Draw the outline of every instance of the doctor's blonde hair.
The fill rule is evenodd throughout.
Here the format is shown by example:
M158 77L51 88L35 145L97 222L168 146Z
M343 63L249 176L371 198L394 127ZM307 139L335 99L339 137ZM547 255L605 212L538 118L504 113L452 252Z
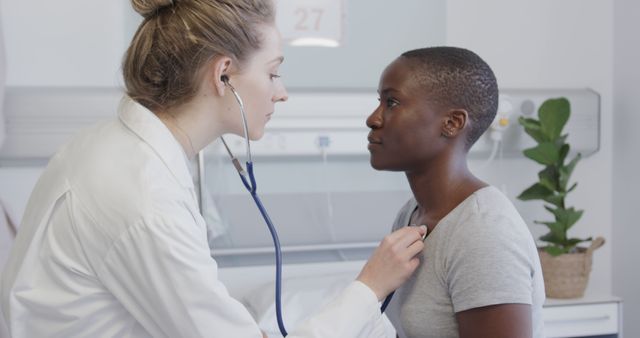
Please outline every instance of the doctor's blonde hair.
M275 11L271 0L132 0L132 7L144 17L124 57L123 64L123 75L127 93L133 99L152 110L173 107L189 101L197 93L201 78L200 70L206 62L217 56L229 56L241 66L257 50L261 47L261 25L275 23Z

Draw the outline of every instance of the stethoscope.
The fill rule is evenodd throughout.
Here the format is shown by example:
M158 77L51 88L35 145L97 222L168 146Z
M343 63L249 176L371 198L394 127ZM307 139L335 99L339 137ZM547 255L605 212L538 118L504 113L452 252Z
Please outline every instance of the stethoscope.
M277 232L270 218L257 193L257 186L254 174L250 146L246 116L243 101L235 89L229 82L229 78L223 75L221 79L233 94L240 108L241 113L244 136L246 144L246 172L237 158L233 154L222 136L220 138L230 157L232 162L240 177L244 185L251 195L264 220L268 227L274 243L276 264L275 298L276 304L276 315L279 329L284 338L287 334L282 317L281 290L282 270L282 261L281 248Z
M222 136L220 138L232 162L240 177L243 184L251 195L264 220L268 227L274 243L276 264L275 298L276 306L276 316L279 329L284 338L288 335L285 328L282 316L281 291L282 269L282 261L281 248L277 232L270 218L257 193L257 185L254 175L246 115L243 102L241 98L235 89L229 82L229 78L224 74L221 79L233 94L239 106L242 119L243 131L246 144L246 172L237 158L233 154ZM380 311L383 313L393 297L394 291L385 298Z

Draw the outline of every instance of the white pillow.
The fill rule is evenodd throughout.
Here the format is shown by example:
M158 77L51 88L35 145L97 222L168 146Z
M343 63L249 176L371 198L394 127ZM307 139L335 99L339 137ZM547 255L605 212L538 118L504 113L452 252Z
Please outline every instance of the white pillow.
M302 277L294 277L283 280L282 291L282 305L283 319L286 329L290 332L310 316L334 299L340 292L354 280L354 273L339 273L327 275ZM278 328L275 310L275 284L271 282L262 285L244 295L241 300L249 310L261 329L271 338L282 337ZM395 337L395 330L385 317L385 324L388 337Z

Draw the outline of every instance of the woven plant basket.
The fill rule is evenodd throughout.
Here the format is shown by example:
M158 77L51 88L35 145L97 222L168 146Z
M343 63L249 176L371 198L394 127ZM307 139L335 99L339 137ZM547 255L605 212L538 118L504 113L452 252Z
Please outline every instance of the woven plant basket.
M539 254L542 267L545 286L545 293L548 298L579 298L584 295L592 265L592 255L594 251L602 246L605 241L601 236L592 241L590 247L586 248L579 248L579 252L559 255L554 257L543 250L539 248Z

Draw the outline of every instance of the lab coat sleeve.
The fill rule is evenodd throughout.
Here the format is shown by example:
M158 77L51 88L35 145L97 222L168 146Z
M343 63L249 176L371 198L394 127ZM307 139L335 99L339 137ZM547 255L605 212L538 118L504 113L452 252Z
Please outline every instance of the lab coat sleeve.
M335 338L339 337L350 338L360 337L375 338L384 338L386 334L382 317L377 299L373 291L364 284L358 281L354 281L336 298L302 324L287 336L287 338Z
M243 305L231 297L225 287L218 279L217 264L210 255L204 227L199 226L189 212L176 207L163 209L162 215L145 217L137 224L133 225L114 242L98 272L98 276L105 286L119 301L126 310L154 337L216 337L225 338L234 337L261 338L262 334L257 325Z

